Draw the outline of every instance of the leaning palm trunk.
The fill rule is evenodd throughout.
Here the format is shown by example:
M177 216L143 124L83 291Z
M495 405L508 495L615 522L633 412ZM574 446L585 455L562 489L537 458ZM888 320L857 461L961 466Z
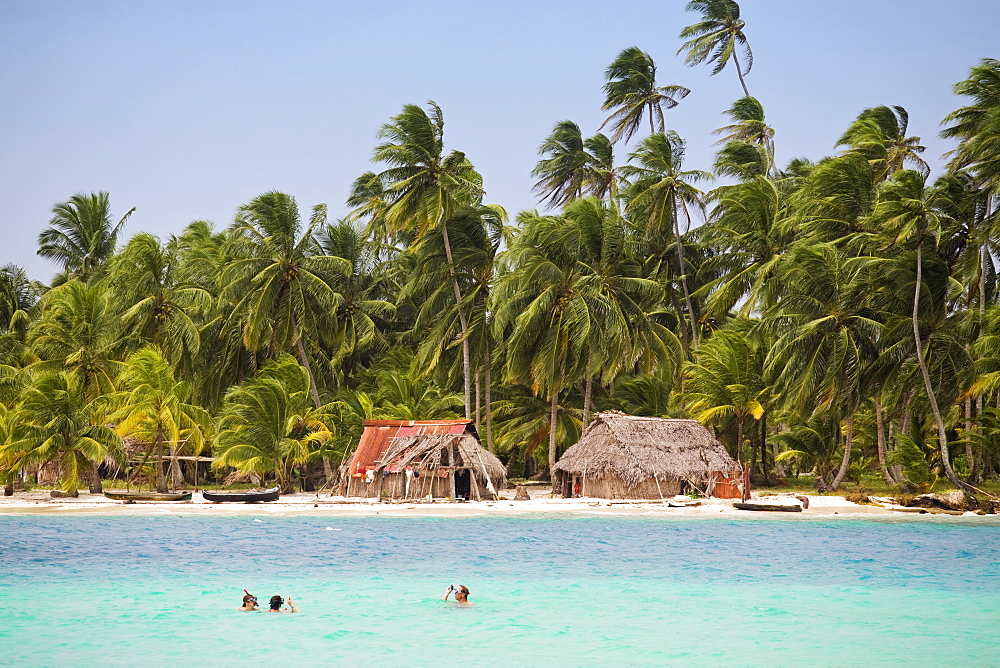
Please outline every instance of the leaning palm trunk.
M691 343L692 347L696 347L698 343L698 339L694 312L687 283L687 273L686 264L684 259L683 246L680 237L678 218L677 206L675 201L674 206L673 226L674 228L675 241L677 244L679 267L681 274L681 283L688 315L691 332Z
M558 390L554 390L550 402L549 448L548 457L548 471L553 487L553 493L558 493L556 486L556 481L553 477L553 472L556 462L556 431L558 403Z
M444 218L444 210L442 210L438 223L441 230L449 272L456 301L456 306L461 328L463 364L463 376L465 407L465 419L471 419L471 403L472 399L471 384L471 366L470 347L468 339L468 324L462 306L462 296L454 265L453 256L446 222Z
M936 398L924 356L919 329L918 315L920 292L922 281L922 264L921 243L918 239L916 261L917 265L912 317L912 323L917 360L920 368L929 402L937 425L942 466L949 481L959 489L970 494L975 492L974 488L958 478L951 464L949 455L946 428Z
M310 392L316 409L320 408L321 402L316 381L314 376L302 341L302 337L300 335L296 343L299 359L308 375L310 386Z
M584 400L583 409L581 430L583 431L587 428L589 420L589 415L591 406L593 379L589 375L585 382Z
M734 49L732 56L737 73L742 87L746 97L750 97L740 66L739 62L737 58L735 50Z
M163 463L163 444L162 433L158 430L154 446L157 454L156 475L156 486L157 492L164 493L168 491L167 486Z
M830 487L830 491L836 491L846 477L848 470L853 443L854 425L854 416L852 407L849 406L846 421L846 429L844 451L844 455L838 471Z
M491 356L488 339L487 341L484 364L485 388L485 414L486 436L487 448L491 454L495 454L492 429L492 415L491 374Z
M876 431L877 451L880 471L885 482L889 485L895 485L896 483L887 466L887 457L885 436L884 429L884 417L881 402L877 392L873 399L874 403L876 422Z
M98 468L98 464L95 462L91 462L91 465L89 479L89 492L93 494L102 494L103 490L101 477Z

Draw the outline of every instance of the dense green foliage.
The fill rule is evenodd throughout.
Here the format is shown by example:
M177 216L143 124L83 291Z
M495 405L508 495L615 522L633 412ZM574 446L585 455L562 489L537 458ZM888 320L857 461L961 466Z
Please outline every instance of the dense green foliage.
M49 286L31 282L16 264L0 268L0 482L9 485L39 476L71 488L125 471L163 489L192 479L273 480L286 489L328 484L368 418L469 417L515 476L545 473L599 410L700 419L762 483L810 471L819 490L871 479L919 490L941 477L964 489L1000 474L1000 304L996 288L1000 178L1000 62L985 58L955 90L964 104L945 119L943 135L958 141L946 174L931 182L919 137L907 136L907 111L884 105L864 110L833 144L838 152L815 163L774 164L774 136L761 103L747 94L732 104L711 172L684 165L685 141L669 128L667 110L686 96L687 88L657 85L650 55L631 46L608 67L605 104L612 133L585 139L578 124L562 120L541 145L535 193L555 212L522 211L511 224L505 210L487 199L482 178L464 152L445 149L444 114L436 104L406 106L383 126L372 157L380 170L360 175L350 190L348 219L328 223L324 204L315 206L305 223L289 193L267 192L240 207L234 223L220 231L199 220L165 240L141 232L117 246L122 220L115 223L107 193L77 195L53 208L54 217L39 239L39 254L58 262L60 273ZM752 63L735 1L689 2L704 20L682 31L688 63L734 64L742 82ZM625 162L615 164L615 143L636 136ZM195 454L215 457L211 469L193 462Z

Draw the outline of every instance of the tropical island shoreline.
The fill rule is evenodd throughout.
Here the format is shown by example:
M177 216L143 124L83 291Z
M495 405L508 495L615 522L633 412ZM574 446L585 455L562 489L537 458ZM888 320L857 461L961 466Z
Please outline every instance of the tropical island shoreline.
M829 519L958 520L1000 526L1000 516L922 508L905 508L887 497L871 497L871 504L858 504L836 495L807 495L808 507L798 512L754 512L735 508L731 500L713 498L691 499L640 500L587 498L553 498L540 494L527 501L503 498L493 501L449 501L445 500L380 502L374 500L302 493L283 495L279 501L264 503L214 503L204 500L200 492L194 493L191 502L120 502L100 495L81 492L77 498L55 498L40 492L17 492L14 496L0 498L0 516L13 515L82 516L98 515L129 516L231 516L312 517L367 517L371 516L441 518L550 516L555 515L588 516L635 516L672 518L779 519ZM783 505L802 505L798 494L767 493L753 496L753 502Z

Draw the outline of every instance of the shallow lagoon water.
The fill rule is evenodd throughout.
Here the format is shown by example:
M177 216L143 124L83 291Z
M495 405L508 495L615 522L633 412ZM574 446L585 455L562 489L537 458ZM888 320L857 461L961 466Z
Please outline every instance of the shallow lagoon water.
M1000 659L1000 526L990 522L805 521L589 517L446 518L334 517L68 517L0 516L0 601L6 612L0 631L0 663L39 665L161 665L183 663L237 664L286 661L347 665L420 665L457 662L475 665L741 664L880 665L996 664ZM301 615L236 612L245 586L264 603L274 593L294 596ZM475 607L466 610L437 600L449 583L468 585Z

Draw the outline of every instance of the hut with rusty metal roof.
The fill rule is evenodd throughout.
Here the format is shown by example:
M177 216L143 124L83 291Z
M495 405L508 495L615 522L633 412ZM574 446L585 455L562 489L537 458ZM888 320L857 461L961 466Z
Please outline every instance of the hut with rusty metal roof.
M364 430L357 449L347 461L342 491L347 496L396 500L425 498L480 499L495 499L500 488L506 484L506 471L500 460L481 445L470 420L369 420L364 422Z
M742 489L736 494L728 490L731 480L742 480L741 467L705 427L697 420L629 416L619 412L604 412L596 415L577 443L566 450L553 469L557 484L564 496L581 496L602 498L661 499L682 493L682 483L686 491L699 492L709 496L717 492L727 498L742 496Z

